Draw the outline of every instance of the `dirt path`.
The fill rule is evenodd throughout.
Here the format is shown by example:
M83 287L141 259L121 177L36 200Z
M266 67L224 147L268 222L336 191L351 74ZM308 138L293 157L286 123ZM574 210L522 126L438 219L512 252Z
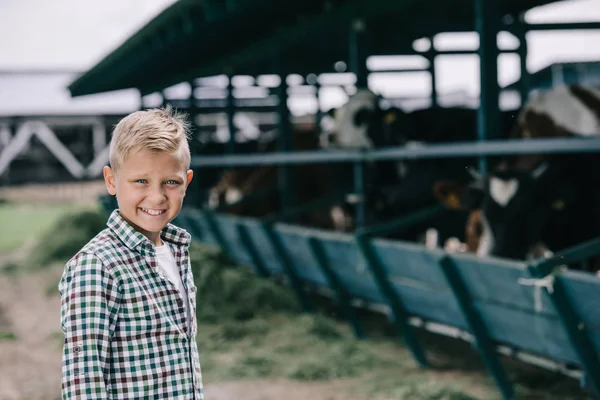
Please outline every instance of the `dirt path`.
M59 324L59 296L46 296L50 284L58 281L57 268L53 270L24 275L0 275L0 311L3 323L0 331L12 333L17 337L13 340L0 340L0 400L17 400L58 399L60 395L61 357L61 343Z

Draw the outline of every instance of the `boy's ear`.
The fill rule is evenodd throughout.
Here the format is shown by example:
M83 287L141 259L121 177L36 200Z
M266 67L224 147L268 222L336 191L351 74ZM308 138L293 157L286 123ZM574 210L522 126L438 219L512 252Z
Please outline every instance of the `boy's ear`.
M109 194L112 195L116 195L116 181L114 172L109 166L105 166L103 169L103 173L106 187Z
M190 168L187 172L186 183L186 187L189 186L190 182L192 181L193 175L193 170L191 169Z

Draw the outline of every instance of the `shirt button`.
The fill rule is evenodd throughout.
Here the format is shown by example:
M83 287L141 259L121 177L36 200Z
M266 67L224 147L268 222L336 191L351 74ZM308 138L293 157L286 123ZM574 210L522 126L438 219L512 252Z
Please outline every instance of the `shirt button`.
M81 346L75 346L74 351L76 353L80 353L81 351Z
M184 306L183 305L183 300L179 299L177 299L177 305L180 307Z

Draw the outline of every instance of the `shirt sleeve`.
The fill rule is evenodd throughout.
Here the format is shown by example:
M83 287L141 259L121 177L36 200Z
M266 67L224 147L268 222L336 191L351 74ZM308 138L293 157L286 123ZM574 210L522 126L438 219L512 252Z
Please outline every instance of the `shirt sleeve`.
M68 262L59 285L61 296L61 328L64 334L64 340L62 360L62 399L109 399L108 373L109 367L110 341L115 328L121 295L120 290L110 272L106 270L101 261L93 254L81 253Z

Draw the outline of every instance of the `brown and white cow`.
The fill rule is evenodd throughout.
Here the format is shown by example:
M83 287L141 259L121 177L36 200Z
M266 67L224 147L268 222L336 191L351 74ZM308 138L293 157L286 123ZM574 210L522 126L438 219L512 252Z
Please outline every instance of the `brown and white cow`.
M515 155L504 157L487 176L477 176L467 185L447 180L436 182L434 192L443 204L452 209L472 210L465 231L468 252L473 252L480 256L495 256L516 259L535 258L548 255L600 235L600 155L595 153L558 155L542 154ZM522 109L510 137L523 139L549 137L587 137L591 140L597 140L600 133L600 91L593 88L574 85L558 87L541 92L531 98Z
M279 174L282 169L274 164L233 168L225 171L221 178L211 189L209 194L208 207L215 210L225 208L228 214L261 218L278 213L282 210L281 198L278 189ZM342 171L340 165L336 164L319 163L317 164L296 164L289 166L292 178L292 198L294 205L299 206L338 193L350 192L352 174L347 170ZM352 217L341 203L314 210L299 216L297 223L308 226L346 231L352 226ZM320 149L317 129L296 127L293 133L294 151L307 151ZM264 149L264 153L276 151L275 140Z

